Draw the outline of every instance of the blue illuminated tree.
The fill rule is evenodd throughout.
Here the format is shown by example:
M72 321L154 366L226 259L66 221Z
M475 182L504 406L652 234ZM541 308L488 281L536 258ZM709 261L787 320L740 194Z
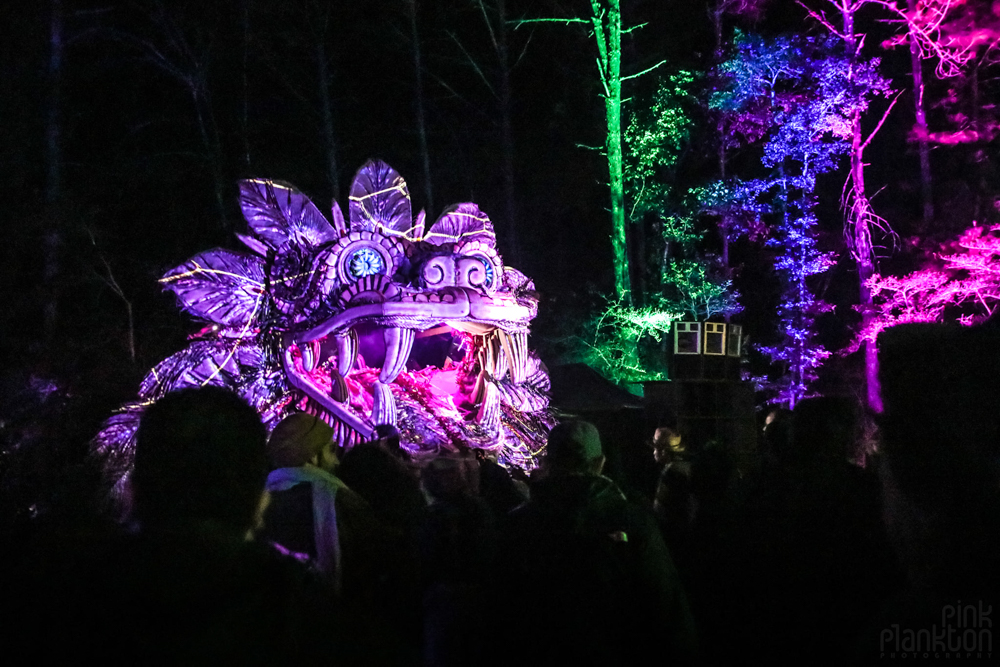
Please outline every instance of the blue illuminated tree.
M778 380L761 383L774 394L773 401L793 406L806 395L818 369L830 353L816 340L815 317L831 308L811 290L809 278L825 271L833 262L832 253L820 251L816 239L816 176L838 168L840 157L851 150L852 119L866 108L871 97L888 93L888 82L877 73L878 60L858 61L836 37L781 37L771 40L737 34L733 57L722 66L730 78L730 86L713 99L714 106L734 115L734 126L760 127L769 124L761 162L774 170L763 188L759 183L752 186L770 199L772 223L766 244L775 251L775 269L783 288L778 310L781 343L760 349L785 370Z

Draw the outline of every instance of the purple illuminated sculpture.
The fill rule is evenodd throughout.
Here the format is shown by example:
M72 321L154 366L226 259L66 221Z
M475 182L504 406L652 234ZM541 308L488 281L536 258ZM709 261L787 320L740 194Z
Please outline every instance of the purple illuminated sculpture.
M339 446L346 448L373 438L376 425L393 424L401 431L403 446L418 459L470 447L496 451L501 463L531 470L553 421L548 405L549 381L544 367L527 346L528 328L538 309L533 283L519 271L504 266L496 248L492 221L473 203L452 205L426 230L423 211L413 219L406 182L388 165L372 160L359 170L351 187L348 220L334 201L331 224L308 198L287 183L252 179L240 183L241 206L252 233L238 236L250 253L214 248L165 273L160 283L175 293L183 309L209 323L186 348L160 363L142 380L138 402L128 404L108 420L92 444L119 488L127 481L139 418L144 408L172 390L190 386L219 385L233 389L257 409L270 428L293 410L317 414L333 426Z

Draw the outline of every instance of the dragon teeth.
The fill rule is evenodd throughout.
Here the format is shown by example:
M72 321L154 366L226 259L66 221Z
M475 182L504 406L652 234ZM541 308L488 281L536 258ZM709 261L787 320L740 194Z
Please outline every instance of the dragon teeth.
M331 369L331 398L340 403L348 403L350 396L349 390L346 382L343 376L339 373L337 369Z
M346 333L334 335L334 340L337 353L337 370L341 376L347 376L353 368L356 361L358 350L358 337L356 331L349 329Z
M373 385L373 409L371 418L376 425L385 424L395 425L396 419L396 409L394 397L388 384L386 384L380 381L376 381Z
M510 333L498 329L498 335L508 361L512 381L517 384L522 383L526 379L528 355L527 333Z
M498 388L492 382L485 385L484 397L477 414L476 421L481 425L487 427L495 427L499 425L500 419L500 397Z
M302 357L302 361L303 369L307 372L313 371L316 367L317 360L320 355L320 344L316 341L311 341L300 345L300 350Z
M391 383L405 368L411 352L415 333L412 329L405 329L397 327L386 328L383 333L385 344L385 358L382 369L379 375L379 381L383 383Z
M507 365L505 356L502 352L502 346L497 334L491 333L483 337L483 341L476 352L480 370L471 397L474 403L478 404L485 398L487 386L493 381L500 380L507 371Z
M509 368L509 364L507 356L503 350L502 343L499 335L495 334L490 337L489 343L492 350L492 355L494 359L491 374L498 381L502 379L507 373Z

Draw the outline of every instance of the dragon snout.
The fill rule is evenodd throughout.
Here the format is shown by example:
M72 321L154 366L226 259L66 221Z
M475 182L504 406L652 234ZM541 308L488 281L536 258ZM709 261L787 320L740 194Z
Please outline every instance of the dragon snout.
M495 275L494 268L490 262L480 257L470 257L437 256L429 259L422 266L420 276L424 285L431 288L454 287L461 287L486 291L494 287Z

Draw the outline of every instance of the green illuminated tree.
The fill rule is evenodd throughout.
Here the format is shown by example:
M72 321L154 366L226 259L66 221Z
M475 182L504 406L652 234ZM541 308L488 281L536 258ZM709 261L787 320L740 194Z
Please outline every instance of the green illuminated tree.
M615 292L621 298L631 300L630 268L627 248L624 203L624 189L621 126L621 39L622 27L619 0L591 0L592 13L591 20L599 54L598 68L603 86L607 128L606 151L609 169L610 209L612 221L612 245L615 261Z
M602 85L606 123L605 153L607 157L609 174L610 208L612 226L612 248L614 260L615 292L618 299L628 303L632 300L631 274L626 231L624 168L622 141L622 85L625 81L639 77L657 68L666 61L661 61L637 73L625 76L621 72L621 40L623 35L639 27L623 28L620 4L620 0L590 0L591 16L587 19L577 17L565 18L545 18L520 20L518 24L549 22L568 24L582 24L589 25L597 47L597 65Z
M704 235L697 229L696 220L701 211L699 190L678 189L677 177L682 157L689 151L700 103L696 94L699 78L690 71L679 71L663 78L649 106L633 110L625 133L624 180L625 199L630 223L640 223L646 216L655 216L661 236L662 249L658 268L659 292L645 302L664 311L701 319L730 314L739 310L727 272L717 258L699 251Z

